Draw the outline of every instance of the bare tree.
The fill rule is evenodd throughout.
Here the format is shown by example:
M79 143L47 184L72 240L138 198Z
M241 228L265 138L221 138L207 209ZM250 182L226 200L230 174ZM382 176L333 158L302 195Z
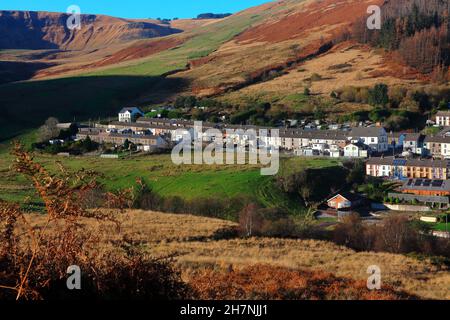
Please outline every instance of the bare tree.
M255 203L250 203L243 208L240 214L239 219L240 227L241 231L245 236L249 237L255 235L261 227L262 223L262 220L258 213L258 207Z
M39 129L39 140L42 141L46 141L50 139L54 138L58 136L60 132L60 130L57 126L59 122L57 118L51 117L45 121L45 123Z

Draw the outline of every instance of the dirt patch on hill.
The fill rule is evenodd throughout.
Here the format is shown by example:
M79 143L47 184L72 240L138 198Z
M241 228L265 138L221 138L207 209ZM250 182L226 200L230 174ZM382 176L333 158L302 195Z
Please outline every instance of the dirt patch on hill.
M299 37L308 30L334 25L337 27L342 27L342 25L348 25L355 21L362 16L366 14L367 7L372 4L381 4L382 0L369 0L363 1L347 0L336 2L336 0L326 0L306 4L301 12L288 15L276 22L268 22L250 29L244 32L236 38L238 42L280 42Z
M171 38L161 39L149 42L142 43L135 45L129 47L119 51L111 56L106 58L99 62L90 65L90 67L100 67L114 64L126 61L143 58L160 52L166 50L173 48L182 44L186 41L186 38L176 37Z

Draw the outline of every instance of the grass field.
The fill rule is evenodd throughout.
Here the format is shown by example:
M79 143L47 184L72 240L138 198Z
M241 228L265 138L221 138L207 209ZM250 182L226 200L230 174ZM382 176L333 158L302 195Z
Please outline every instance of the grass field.
M367 268L373 264L381 268L382 285L389 284L399 290L404 290L426 298L443 299L450 299L450 273L447 268L433 265L429 260L419 260L397 254L365 252L359 252L324 241L259 238L240 239L242 238L222 239L219 231L225 228L234 228L236 224L222 220L178 214L171 214L136 210L132 210L121 214L122 227L119 232L111 232L112 225L92 219L82 220L85 227L92 230L103 239L103 245L99 245L96 249L102 251L111 247L114 242L125 235L146 252L156 257L174 255L174 260L185 278L198 270L209 268L226 269L231 265L235 269L255 264L262 264L285 267L294 270L304 269L325 271L341 276L361 280L367 280ZM33 224L42 225L46 218L42 215L31 214L29 218Z
M74 157L70 158L39 154L35 156L35 160L52 172L57 174L59 161L68 171L91 170L99 174L99 181L109 190L115 190L128 188L136 184L136 179L141 178L156 192L162 196L178 196L184 199L205 198L231 198L241 196L252 198L265 207L278 207L290 210L302 210L301 204L291 199L274 186L274 177L260 175L260 167L253 165L178 165L173 164L169 154L159 155L139 155L118 159L104 159L92 156ZM0 199L19 202L28 197L32 203L38 201L28 181L22 176L12 172L9 168L13 162L13 157L7 153L5 145L2 152L0 148ZM302 168L314 168L340 165L338 161L331 159L297 158L282 159L281 163L280 174L286 174ZM29 144L34 135L30 133L24 140Z

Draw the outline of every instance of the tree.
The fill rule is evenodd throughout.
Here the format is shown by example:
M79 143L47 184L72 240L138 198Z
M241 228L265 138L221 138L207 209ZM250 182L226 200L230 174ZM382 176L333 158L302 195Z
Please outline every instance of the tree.
M257 205L252 202L244 207L240 213L239 218L239 224L241 231L244 235L248 237L252 236L256 234L260 231L263 221L262 217L259 215L258 210L259 209Z
M349 171L346 178L346 182L351 185L359 185L363 183L364 183L365 179L366 172L365 165L364 161L360 160L355 160L357 161L348 161L343 164Z
M124 148L124 149L128 150L130 146L130 141L127 139L126 139L123 146Z
M45 121L44 125L39 128L38 136L40 141L43 142L48 140L59 136L60 130L57 126L59 122L58 119L54 118L55 117L50 117Z
M370 105L376 106L380 106L385 107L389 101L388 92L388 86L385 84L380 83L375 85L374 88L369 90L368 101Z

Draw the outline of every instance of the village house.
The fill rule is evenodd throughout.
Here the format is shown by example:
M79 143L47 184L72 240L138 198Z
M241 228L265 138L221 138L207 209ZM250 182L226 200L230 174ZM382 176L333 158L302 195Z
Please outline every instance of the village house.
M139 117L145 116L144 115L144 114L139 108L135 107L131 107L129 108L124 108L120 111L118 116L119 120L119 122L124 122L128 123L133 122Z
M424 142L424 147L429 155L440 158L450 158L450 136L444 135L431 135L433 136L429 136L425 137Z
M406 133L396 132L392 132L388 133L388 147L392 149L392 148L397 149L403 149L404 140L406 136Z
M360 142L355 142L357 143L351 143L344 147L344 157L355 158L367 158L368 156L368 149L369 147L364 144Z
M386 130L382 127L354 127L349 134L350 139L352 143L358 142L359 141L365 144L370 147L371 151L378 152L384 152L388 150L388 136Z
M77 139L82 140L86 139L88 137L93 141L99 143L110 143L116 145L124 145L127 140L131 143L138 145L138 149L146 151L152 151L158 149L164 149L168 147L168 143L160 136L150 135L140 135L131 133L123 134L125 133L108 132L97 129L87 128L83 129L80 129L77 135Z
M393 166L393 158L391 157L374 157L369 159L366 163L366 175L376 177L394 177Z
M393 179L420 178L433 179L440 179L444 180L448 178L449 172L449 160L431 159L406 159L390 157L382 158L384 157L377 157L375 158L370 158L366 163L366 174L370 176L381 177L385 177Z
M348 192L344 192L338 194L327 200L327 203L328 207L338 210L343 209L349 209L357 207L362 204L363 200L364 199L360 196L356 194Z
M448 111L438 111L436 115L436 119L435 123L438 125L443 127L450 126L450 110Z
M425 136L419 133L408 133L404 139L403 146L403 151L406 152L410 152L417 155L421 155L424 153L423 150L423 145Z

